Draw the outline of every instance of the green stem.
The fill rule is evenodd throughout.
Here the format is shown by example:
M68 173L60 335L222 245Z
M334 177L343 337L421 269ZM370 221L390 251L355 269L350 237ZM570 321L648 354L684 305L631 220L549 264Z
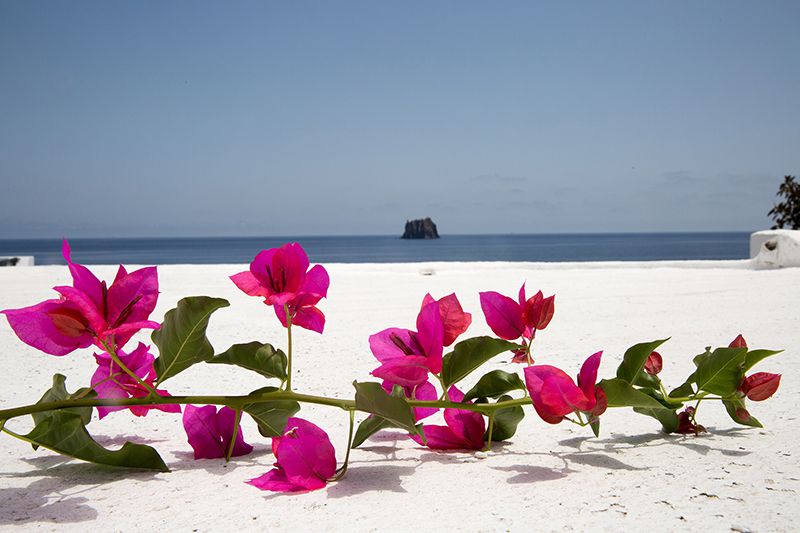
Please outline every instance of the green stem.
M125 365L119 358L114 347L102 340L101 343L111 358L114 364L118 366L121 370L127 374L142 386L149 391L151 395L159 396L154 387L145 382Z
M242 414L242 409L236 409L233 431L230 443L225 458L226 462L229 462L234 450L235 443L237 438Z
M440 401L446 401L449 399L447 387L443 377L442 376L441 371L438 375L437 373L436 376L440 383L442 389L442 393L439 398Z
M354 419L355 411L350 409L349 414L349 430L348 437L346 454L343 465L338 469L336 473L329 481L338 481L345 475L348 468L350 454L352 446L354 426Z
M495 415L493 413L489 415L489 422L487 438L487 445L485 449L487 451L491 450L493 431Z
M287 361L288 359L287 368L286 391L291 393L292 389L291 385L292 377L292 318L289 310L288 303L283 305L286 318L287 328Z

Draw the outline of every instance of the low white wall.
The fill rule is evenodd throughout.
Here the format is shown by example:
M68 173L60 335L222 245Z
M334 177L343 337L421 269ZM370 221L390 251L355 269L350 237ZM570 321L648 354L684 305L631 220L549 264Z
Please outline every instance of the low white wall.
M765 230L751 234L750 245L750 256L754 261L757 267L764 268L800 267L800 230Z

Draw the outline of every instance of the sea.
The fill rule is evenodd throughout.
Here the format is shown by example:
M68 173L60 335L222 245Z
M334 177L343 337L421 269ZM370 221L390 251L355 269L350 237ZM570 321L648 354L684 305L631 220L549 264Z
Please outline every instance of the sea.
M580 234L447 235L435 240L404 240L395 236L238 237L180 238L70 238L73 260L86 264L200 264L247 263L261 250L282 245L287 242L299 242L307 252L312 263L378 263L448 261L515 261L548 262L691 260L712 260L745 259L749 257L749 232L724 232L720 233L604 233ZM27 239L23 240L0 240L0 256L33 256L36 265L63 264L60 239Z

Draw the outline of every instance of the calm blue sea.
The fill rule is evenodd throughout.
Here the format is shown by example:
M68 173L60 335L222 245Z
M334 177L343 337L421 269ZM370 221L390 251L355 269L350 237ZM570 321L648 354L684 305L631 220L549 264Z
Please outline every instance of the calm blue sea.
M258 251L292 241L301 242L313 263L368 263L444 261L618 261L709 259L743 259L749 257L749 233L731 233L542 234L528 235L447 235L438 240L403 240L395 236L278 237L208 238L186 238L70 239L74 260L87 264L176 264L243 263L251 261ZM0 255L34 255L36 264L63 264L60 241L48 239L0 240Z

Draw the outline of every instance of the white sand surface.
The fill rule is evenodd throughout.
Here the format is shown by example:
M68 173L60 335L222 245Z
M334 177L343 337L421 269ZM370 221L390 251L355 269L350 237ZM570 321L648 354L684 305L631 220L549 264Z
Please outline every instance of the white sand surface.
M709 345L725 345L741 332L752 347L786 349L785 353L765 361L756 370L784 373L780 391L769 401L751 404L751 412L766 425L762 430L736 427L719 405L703 405L698 417L711 433L699 436L664 436L655 420L618 408L603 415L601 438L572 424L547 425L529 408L516 436L481 459L470 453L438 453L419 447L398 431L384 431L353 452L348 476L324 490L298 495L278 495L257 490L243 482L269 470L273 461L268 440L259 436L251 420L244 421L244 434L256 452L225 464L223 460L193 460L179 416L155 412L142 419L121 411L88 426L100 441L109 446L131 439L155 445L171 469L170 473L127 472L69 460L0 435L0 528L58 531L267 531L562 531L566 530L633 531L797 531L800 516L800 435L797 411L800 401L800 269L756 271L745 261L728 262L563 264L477 263L326 265L332 278L329 298L320 304L328 318L325 335L299 330L295 337L295 388L305 392L353 398L352 380L370 380L369 371L376 366L367 344L368 335L389 326L412 327L423 295L429 290L436 297L455 291L475 321L467 335L490 334L479 307L478 291L493 289L513 296L525 279L529 290L557 294L555 319L535 340L536 361L556 365L575 375L583 359L598 349L605 350L599 376L611 378L624 350L634 343L672 336L663 349L665 383L676 387L692 370L691 358ZM208 335L219 353L233 343L259 340L285 345L285 333L268 307L238 291L226 277L245 268L241 265L159 267L162 294L153 317L158 320L180 297L203 294L228 298L232 305L213 316ZM0 319L0 406L6 408L36 402L56 372L67 374L70 391L87 384L95 363L89 350L58 358L42 354L20 343L4 320ZM70 281L66 267L0 268L0 308L27 306L54 296L50 287ZM259 376L225 365L197 365L164 384L172 394L246 393L265 384ZM348 415L334 408L305 405L300 415L326 429L343 460ZM522 371L501 355L485 367ZM112 280L115 267L94 267L99 276ZM29 419L9 422L11 428L27 431ZM478 372L466 380L469 387L479 376Z

